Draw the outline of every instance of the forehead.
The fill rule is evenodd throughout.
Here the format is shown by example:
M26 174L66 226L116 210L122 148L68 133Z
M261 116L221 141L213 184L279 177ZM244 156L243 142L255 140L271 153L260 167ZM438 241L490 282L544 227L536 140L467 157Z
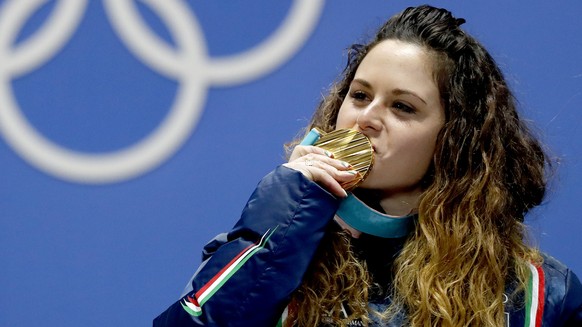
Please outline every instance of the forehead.
M376 88L399 89L405 89L413 91L425 99L429 100L440 101L440 94L436 79L434 72L434 59L428 50L417 44L391 39L382 41L373 47L363 59L355 74L354 79L358 79L365 80Z
M365 69L374 70L380 70L384 68L389 69L396 69L407 70L411 73L433 77L433 58L425 48L416 44L398 40L388 39L376 44L366 55L358 68L358 72Z

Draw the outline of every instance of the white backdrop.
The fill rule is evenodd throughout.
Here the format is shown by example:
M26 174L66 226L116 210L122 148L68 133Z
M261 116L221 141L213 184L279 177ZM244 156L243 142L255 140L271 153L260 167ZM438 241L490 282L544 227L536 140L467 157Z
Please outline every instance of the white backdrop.
M202 245L216 234L230 228L259 179L284 160L282 144L292 139L309 118L317 102L345 63L344 48L372 33L385 18L419 1L284 0L210 1L147 0L4 0L0 2L0 166L0 326L146 326L177 297L199 262ZM464 27L482 41L497 59L514 88L524 116L532 120L546 144L560 161L546 204L533 212L527 220L540 247L582 274L582 263L578 258L582 243L580 218L582 190L580 128L582 104L582 3L578 1L428 1L468 20Z

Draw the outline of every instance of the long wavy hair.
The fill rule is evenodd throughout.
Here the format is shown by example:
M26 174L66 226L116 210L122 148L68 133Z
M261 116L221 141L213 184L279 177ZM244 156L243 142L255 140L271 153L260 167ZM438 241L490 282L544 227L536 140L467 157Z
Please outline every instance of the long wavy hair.
M395 39L422 46L432 58L434 75L445 110L445 123L437 138L432 164L422 181L423 189L418 209L419 219L416 229L409 237L393 265L393 283L390 295L392 302L387 312L378 313L388 320L398 312L406 312L408 326L500 326L504 324L504 296L508 283L516 284L517 292L522 291L529 276L528 263L541 263L540 252L527 244L524 216L531 208L541 203L546 189L546 174L549 162L544 150L518 114L515 100L496 62L480 43L459 27L465 20L455 18L449 11L428 6L408 8L388 20L369 43L349 48L347 66L318 107L307 129L316 126L327 131L334 130L339 110L360 63L374 46L386 39ZM355 317L365 324L369 323L368 292L372 282L365 263L358 259L351 250L349 234L331 231L322 242L302 285L294 294L292 304L296 309L289 319L294 326L315 326L326 323L344 326ZM352 314L346 319L341 316L342 304Z

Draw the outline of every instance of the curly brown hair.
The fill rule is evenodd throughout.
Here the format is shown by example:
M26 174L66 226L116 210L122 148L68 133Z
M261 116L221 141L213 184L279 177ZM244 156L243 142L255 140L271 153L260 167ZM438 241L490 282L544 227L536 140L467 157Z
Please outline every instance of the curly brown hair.
M546 189L546 176L549 160L542 147L518 114L515 100L500 69L492 57L480 43L459 27L465 20L455 18L448 10L427 6L408 8L388 20L368 44L354 45L348 50L348 63L339 79L319 105L307 129L315 126L328 132L334 129L339 110L359 65L370 50L383 40L394 39L416 44L427 50L433 60L434 75L445 110L445 123L437 138L433 162L423 180L423 192L418 209L419 219L416 230L409 237L393 266L392 305L382 315L387 319L404 309L410 326L500 326L504 323L503 296L509 280L515 281L518 290L522 290L528 277L528 262L541 262L540 252L527 244L524 216L531 208L541 203ZM340 233L333 233L322 241L319 252L293 300L298 309L291 320L296 326L315 326L321 323L321 317L326 315L334 324L345 326L353 317L368 323L367 291L371 283L365 263L357 259L350 249L350 238ZM341 304L349 306L350 317L346 319L339 316Z

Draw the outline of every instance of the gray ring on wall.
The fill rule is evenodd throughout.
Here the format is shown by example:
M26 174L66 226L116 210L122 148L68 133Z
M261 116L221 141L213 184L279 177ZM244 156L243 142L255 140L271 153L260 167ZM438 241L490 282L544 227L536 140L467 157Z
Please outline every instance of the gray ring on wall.
M94 184L113 183L136 177L153 169L171 157L188 138L195 127L202 112L209 86L239 84L261 77L279 66L296 53L313 31L322 11L324 0L296 0L282 24L270 37L253 48L242 53L224 57L212 58L207 55L204 36L191 10L179 0L143 0L166 24L176 43L175 49L161 40L144 24L135 7L134 0L104 0L106 12L117 34L134 55L152 69L169 78L179 82L177 94L166 118L146 137L130 147L117 151L101 154L88 154L67 149L45 138L23 116L13 93L11 81L41 66L56 55L68 41L80 22L88 4L88 0L59 0L51 16L37 32L16 48L12 48L19 31L30 16L47 1L43 0L20 1L16 0L7 0L0 12L0 64L0 130L13 150L33 166L49 174L67 181Z

